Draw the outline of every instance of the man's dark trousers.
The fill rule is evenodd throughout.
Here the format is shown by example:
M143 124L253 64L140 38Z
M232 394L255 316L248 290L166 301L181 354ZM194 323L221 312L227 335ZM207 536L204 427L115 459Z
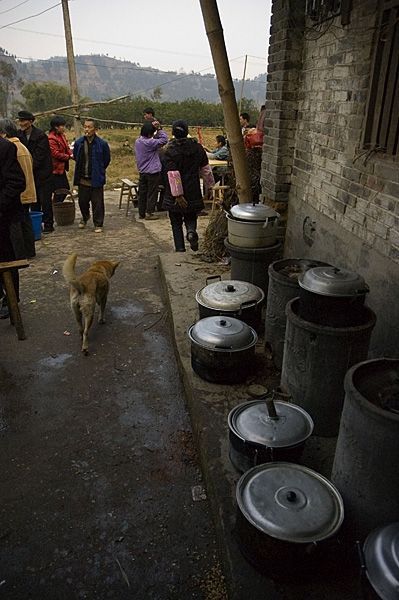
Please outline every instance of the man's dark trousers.
M102 227L103 225L105 212L104 203L104 191L103 187L98 188L94 188L90 186L83 185L79 185L78 190L79 197L78 200L80 209L82 216L82 220L86 223L90 217L90 201L92 205L93 221L95 227Z

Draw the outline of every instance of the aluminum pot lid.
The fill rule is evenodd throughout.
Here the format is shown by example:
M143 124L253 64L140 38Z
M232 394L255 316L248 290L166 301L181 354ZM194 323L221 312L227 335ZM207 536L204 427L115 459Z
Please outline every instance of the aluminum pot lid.
M331 266L322 266L309 269L302 274L298 280L300 287L313 293L326 296L343 297L351 297L367 293L369 290L362 276L354 272Z
M233 206L230 210L231 215L235 218L240 220L251 221L265 221L268 219L277 219L280 215L275 210L268 206L264 204L245 203L241 203Z
M243 303L251 303L260 304L264 299L265 295L262 289L252 283L236 280L223 280L208 285L197 292L196 297L197 302L203 306L212 309L217 309L229 311L237 311L242 307Z
M399 597L399 521L377 529L371 532L366 539L363 549L367 576L371 584L380 597L384 600L397 600Z
M320 541L331 536L337 532L342 523L344 514L343 501L338 491L331 482L316 472L304 466L285 462L275 462L256 466L243 474L237 485L236 492L237 502L241 512L251 524L264 533L274 538L290 542L307 543Z
M189 335L192 340L203 347L214 350L243 350L256 344L257 340L257 334L250 326L238 319L232 317L212 316L200 320L193 325L189 330Z
M230 429L245 441L259 444L272 448L281 448L293 446L304 442L311 434L313 430L313 422L309 414L302 408L296 405L281 401L273 401L277 417L270 416L265 400L258 399L241 404L233 409L229 414L228 421Z

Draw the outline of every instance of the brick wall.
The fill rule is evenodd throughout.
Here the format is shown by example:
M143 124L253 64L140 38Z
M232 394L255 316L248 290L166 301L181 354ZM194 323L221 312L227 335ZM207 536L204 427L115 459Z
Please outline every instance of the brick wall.
M262 190L267 202L302 201L332 220L345 230L393 261L399 262L399 163L388 157L365 154L362 148L362 139L377 17L377 0L354 0L350 24L343 28L338 17L330 25L327 32L315 39L316 35L309 30L310 22L306 22L306 30L298 14L299 3L290 3L277 0L273 4L267 99L268 118L262 167ZM291 28L302 34L295 37ZM287 16L287 6L292 13Z

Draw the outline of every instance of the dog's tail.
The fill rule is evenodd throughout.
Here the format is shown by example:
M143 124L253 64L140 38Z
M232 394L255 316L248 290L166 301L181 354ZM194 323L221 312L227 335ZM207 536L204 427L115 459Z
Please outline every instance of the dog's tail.
M84 292L84 287L76 278L75 270L75 266L77 258L77 254L73 253L66 259L64 263L62 272L65 279L67 283L68 283L73 287L81 294Z

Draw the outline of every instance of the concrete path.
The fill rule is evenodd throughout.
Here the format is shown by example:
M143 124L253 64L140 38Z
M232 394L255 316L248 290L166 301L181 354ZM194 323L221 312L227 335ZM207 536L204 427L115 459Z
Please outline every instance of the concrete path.
M21 275L21 309L28 340L19 342L8 321L0 321L0 597L8 600L137 599L226 599L213 528L186 409L171 338L168 311L162 298L158 254L169 247L169 241L150 236L146 228L117 209L117 194L108 194L104 234L95 234L90 226L81 231L75 226L60 228L37 243L37 256ZM78 272L98 258L121 260L112 282L105 326L94 324L90 334L90 356L81 356L79 335L69 305L67 287L61 275L62 262L72 250L78 253Z

